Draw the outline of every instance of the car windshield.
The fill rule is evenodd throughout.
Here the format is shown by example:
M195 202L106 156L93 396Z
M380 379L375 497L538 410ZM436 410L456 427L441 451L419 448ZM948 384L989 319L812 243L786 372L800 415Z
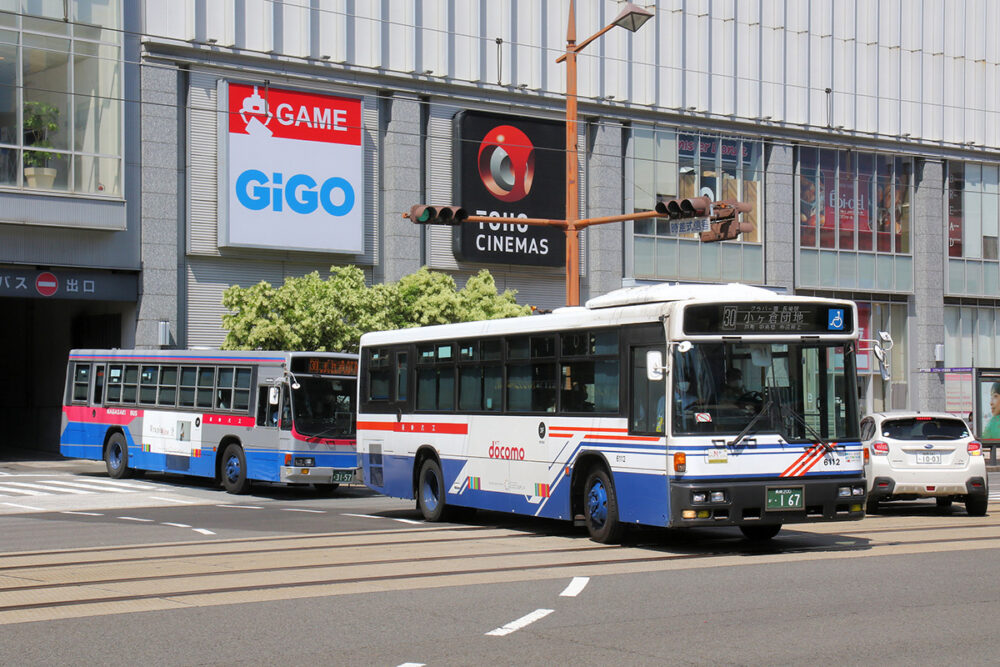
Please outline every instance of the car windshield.
M967 426L962 420L924 417L885 420L882 425L882 433L883 437L899 440L956 440L971 437Z
M326 438L355 437L355 413L354 404L355 384L352 380L318 377L297 376L299 388L292 391L293 416L295 428L301 435Z
M672 430L675 435L745 435L776 432L789 442L859 440L859 425L855 393L853 344L728 342L695 344L686 352L675 351L673 355Z

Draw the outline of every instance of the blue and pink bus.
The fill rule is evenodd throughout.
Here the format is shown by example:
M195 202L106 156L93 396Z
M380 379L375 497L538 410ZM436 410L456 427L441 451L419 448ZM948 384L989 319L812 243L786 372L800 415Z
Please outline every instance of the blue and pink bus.
M248 493L252 481L311 484L326 492L357 479L358 469L355 435L357 355L335 353L196 350L73 350L69 353L59 451L66 457L105 460L109 476L122 479L138 471L169 472L217 479L229 493Z

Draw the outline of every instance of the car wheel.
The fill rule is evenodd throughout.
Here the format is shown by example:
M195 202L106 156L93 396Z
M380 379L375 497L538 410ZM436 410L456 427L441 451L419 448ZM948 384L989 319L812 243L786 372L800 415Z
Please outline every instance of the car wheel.
M222 462L221 479L223 486L228 493L239 495L246 494L250 488L250 480L247 476L247 470L245 456L242 447L236 444L230 444L224 451Z
M115 433L111 434L105 450L105 459L108 476L114 479L124 479L132 476L132 469L128 467L128 447L124 436L120 433Z
M984 496L969 497L965 502L966 512L971 516L985 516L987 512L988 497Z
M740 530L747 539L753 541L763 541L770 540L778 534L782 526L781 524L766 524L762 525L741 525Z
M418 507L426 521L433 522L440 522L444 516L445 506L445 491L443 475L440 465L436 460L429 458L422 463L418 477L417 494Z
M949 497L937 497L936 500L937 507L942 508L950 508L953 503L953 499Z
M608 474L603 469L599 468L592 471L588 476L584 489L584 502L585 523L592 540L601 543L615 543L620 541L623 531L623 527L619 521L619 517L615 490Z

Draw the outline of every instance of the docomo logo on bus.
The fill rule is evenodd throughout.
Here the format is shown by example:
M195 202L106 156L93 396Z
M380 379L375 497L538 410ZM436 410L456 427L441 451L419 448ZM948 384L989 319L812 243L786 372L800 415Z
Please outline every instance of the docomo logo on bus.
M509 460L524 460L525 456L525 452L524 448L505 446L500 445L498 441L493 441L489 447L488 454L490 458Z

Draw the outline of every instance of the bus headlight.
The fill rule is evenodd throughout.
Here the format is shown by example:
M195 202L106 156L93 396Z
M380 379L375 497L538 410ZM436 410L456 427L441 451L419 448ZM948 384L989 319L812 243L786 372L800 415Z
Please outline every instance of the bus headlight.
M707 497L704 492L696 492L692 494L692 503L702 503L706 502Z
M711 502L716 503L723 503L726 499L724 491L711 491Z
M852 495L852 491L851 487L838 487L838 497L849 497Z

